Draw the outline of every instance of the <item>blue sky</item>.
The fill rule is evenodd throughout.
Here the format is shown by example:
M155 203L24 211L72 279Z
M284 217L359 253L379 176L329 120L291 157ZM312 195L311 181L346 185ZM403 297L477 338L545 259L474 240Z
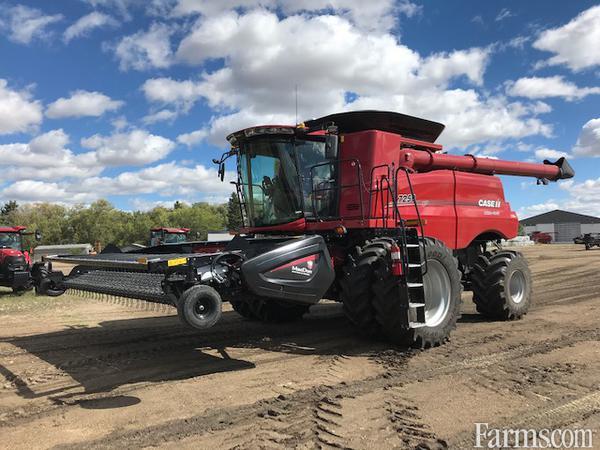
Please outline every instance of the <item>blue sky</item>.
M298 84L300 118L310 118L338 111L369 108L392 110L444 122L447 127L440 139L448 151L507 159L536 161L568 154L577 173L576 179L542 187L527 179L505 177L507 198L522 217L559 208L600 216L600 4L590 1L566 2L530 1L485 2L317 0L220 0L85 0L0 2L0 162L3 166L0 201L83 203L106 197L120 209L143 209L176 201L225 201L231 186L219 183L210 160L222 153L227 133L251 124L294 122L294 87Z

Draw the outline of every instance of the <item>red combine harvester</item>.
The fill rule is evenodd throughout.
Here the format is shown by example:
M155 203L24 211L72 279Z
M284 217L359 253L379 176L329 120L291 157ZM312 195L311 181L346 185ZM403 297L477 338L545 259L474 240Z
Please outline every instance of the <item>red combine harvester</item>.
M150 246L156 246L164 244L168 244L179 243L187 242L190 229L188 228L157 227L151 229L150 234Z
M7 287L12 288L15 293L21 293L31 288L31 282L30 271L31 261L29 252L25 250L24 241L24 236L32 233L26 233L26 227L22 226L0 226L0 285Z
M323 297L341 302L348 318L366 334L387 336L391 341L421 347L435 346L445 341L458 321L462 287L473 290L477 310L486 317L508 320L522 317L531 304L531 275L525 258L517 252L490 248L489 244L517 236L518 220L505 198L498 174L534 177L543 183L573 177L574 173L565 158L541 164L506 161L442 153L442 146L434 143L444 128L442 124L391 112L363 111L329 115L298 126L254 126L227 136L232 148L216 161L223 181L226 159L236 156L238 179L235 183L246 228L230 242L205 246L165 245L122 254L106 254L95 257L57 257L49 259L81 264L67 276L50 270L45 284L55 289L78 289L166 303L176 306L182 322L200 330L215 325L221 314L222 299L231 302L233 308L246 318L267 321L285 321L299 318Z

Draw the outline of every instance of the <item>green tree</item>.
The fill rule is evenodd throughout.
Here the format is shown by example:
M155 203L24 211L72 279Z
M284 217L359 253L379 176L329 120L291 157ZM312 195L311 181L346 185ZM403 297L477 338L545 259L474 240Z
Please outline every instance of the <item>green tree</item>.
M230 195L227 205L227 228L231 231L239 231L239 229L243 227L243 219L241 213L240 204L238 196L235 192Z
M0 209L0 221L5 224L16 225L13 221L15 213L18 211L19 206L17 202L12 200L5 203Z
M41 244L59 244L72 242L68 221L68 211L64 206L46 203L30 204L18 208L13 214L13 225L20 225L25 226L31 231L39 230L42 235L42 239Z

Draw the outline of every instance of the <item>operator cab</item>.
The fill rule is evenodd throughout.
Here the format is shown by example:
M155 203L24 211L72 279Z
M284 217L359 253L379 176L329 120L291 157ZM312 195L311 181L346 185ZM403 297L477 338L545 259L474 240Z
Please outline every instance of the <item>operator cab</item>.
M381 111L357 111L330 115L295 126L270 125L247 128L231 134L227 138L233 148L219 159L213 161L219 165L219 175L224 178L224 161L231 156L237 156L237 188L245 225L257 231L303 230L307 223L346 219L367 219L374 214L369 211L373 197L372 178L377 178L382 169L381 161L394 149L399 149L403 143L435 152L442 149L441 145L433 143L445 127L441 124L403 114ZM388 180L395 174L387 174Z
M16 230L10 229L0 228L0 249L10 249L19 251L23 251L23 238L21 232Z
M280 225L302 219L311 220L317 215L326 217L334 215L336 210L336 166L326 157L332 139L323 133L308 133L305 129L287 126L251 127L228 137L237 148L238 160L238 186L246 208L244 212L250 227L264 227Z

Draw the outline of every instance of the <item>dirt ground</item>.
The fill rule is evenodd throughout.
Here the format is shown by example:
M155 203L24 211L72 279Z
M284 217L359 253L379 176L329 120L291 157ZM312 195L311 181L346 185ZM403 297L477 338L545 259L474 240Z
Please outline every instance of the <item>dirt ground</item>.
M470 293L463 294L463 315L448 345L424 351L409 351L359 337L345 319L338 304L330 303L315 306L303 321L290 325L267 325L245 320L227 308L219 325L206 332L195 332L181 327L172 309L153 307L142 302L68 296L57 298L0 296L0 447L5 448L146 448L467 448L473 445L475 422L488 422L490 427L533 428L585 427L597 430L600 422L600 251L584 251L581 245L553 245L525 248L534 276L534 307L523 320L512 322L484 322L474 310ZM593 435L600 449L600 434Z

